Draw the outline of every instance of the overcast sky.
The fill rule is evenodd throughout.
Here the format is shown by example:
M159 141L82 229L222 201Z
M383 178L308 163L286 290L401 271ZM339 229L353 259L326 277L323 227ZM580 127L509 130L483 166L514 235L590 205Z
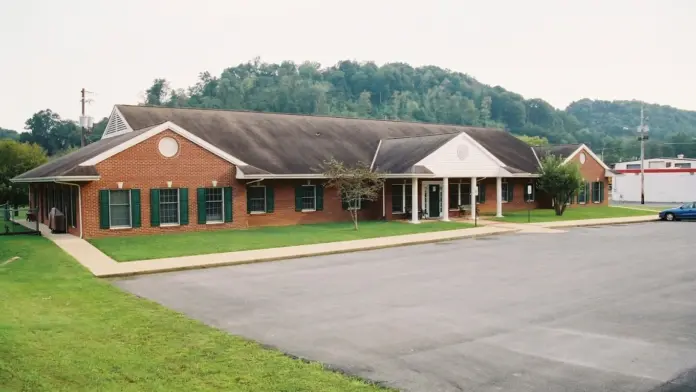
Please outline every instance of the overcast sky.
M109 114L113 104L138 103L154 78L165 77L176 88L192 85L202 70L217 75L225 68L259 56L265 62L315 60L326 66L343 59L383 62L402 61L416 66L431 64L466 73L487 84L498 85L529 98L541 97L560 109L582 97L605 99L638 99L696 111L696 0L374 0L195 0L0 0L0 127L22 130L24 121L38 110L49 108L66 118L77 119L80 113L79 92L82 86L95 93L87 112L98 119Z

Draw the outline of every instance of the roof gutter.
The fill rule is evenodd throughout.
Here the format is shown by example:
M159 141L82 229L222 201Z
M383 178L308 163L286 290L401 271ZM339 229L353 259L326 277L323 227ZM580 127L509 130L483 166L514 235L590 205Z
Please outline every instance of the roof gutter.
M77 187L78 191L78 200L79 222L79 227L80 233L79 238L82 239L83 237L83 225L82 218L81 197L81 188L79 184L64 182L58 181L54 181L54 183L58 184L62 184L70 186L74 186Z
M42 183L64 181L95 181L100 180L100 176L56 176L52 177L48 177L26 178L14 178L10 179L11 182L16 183Z

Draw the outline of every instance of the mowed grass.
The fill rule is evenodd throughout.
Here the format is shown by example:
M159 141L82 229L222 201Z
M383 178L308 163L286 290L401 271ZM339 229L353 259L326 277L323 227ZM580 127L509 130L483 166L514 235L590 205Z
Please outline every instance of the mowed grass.
M377 391L379 387L325 369L322 365L292 359L274 350L264 349L260 345L206 326L156 304L123 292L106 282L93 277L74 260L46 239L38 236L0 237L0 391L118 391L362 391ZM5 261L16 256L21 258L4 265Z
M226 230L202 232L176 233L157 235L104 238L89 240L92 244L117 261L128 261L216 253L270 248L372 238L468 228L473 226L469 223L428 221L418 225L401 222L383 222L367 221L359 223L359 230L355 231L351 223L340 223L318 224L278 227L266 227L243 230Z
M599 206L575 207L571 206L567 208L562 216L556 216L553 209L537 209L531 211L531 223L542 222L591 219L608 218L612 218L656 215L656 212L651 210L641 210L619 207ZM528 223L528 211L516 211L514 212L503 212L504 218L490 218L494 220L518 223Z

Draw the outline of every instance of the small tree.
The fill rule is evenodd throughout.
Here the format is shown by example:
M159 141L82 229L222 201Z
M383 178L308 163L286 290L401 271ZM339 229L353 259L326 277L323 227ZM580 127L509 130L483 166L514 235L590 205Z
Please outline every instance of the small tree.
M539 172L540 176L537 181L537 187L549 195L553 201L555 212L557 216L561 216L564 212L566 208L566 204L571 198L573 194L579 190L582 185L583 179L579 167L576 163L565 163L560 156L550 155L543 158L540 165Z
M359 163L352 167L348 166L343 163L332 158L331 160L324 162L323 168L324 174L328 179L326 188L335 188L341 197L343 203L347 205L350 214L353 222L355 230L358 230L358 219L361 202L377 200L384 185L384 180L379 173L371 170L369 165L363 163Z

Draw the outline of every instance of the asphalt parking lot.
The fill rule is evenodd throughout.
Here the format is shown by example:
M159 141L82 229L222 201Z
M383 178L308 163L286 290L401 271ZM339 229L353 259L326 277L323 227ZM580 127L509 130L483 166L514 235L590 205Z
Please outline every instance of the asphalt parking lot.
M656 223L574 229L562 234L505 235L441 243L249 265L151 275L114 281L118 286L224 330L268 344L290 354L322 362L346 372L409 391L619 391L684 392L696 390L696 350L696 223L682 222Z

